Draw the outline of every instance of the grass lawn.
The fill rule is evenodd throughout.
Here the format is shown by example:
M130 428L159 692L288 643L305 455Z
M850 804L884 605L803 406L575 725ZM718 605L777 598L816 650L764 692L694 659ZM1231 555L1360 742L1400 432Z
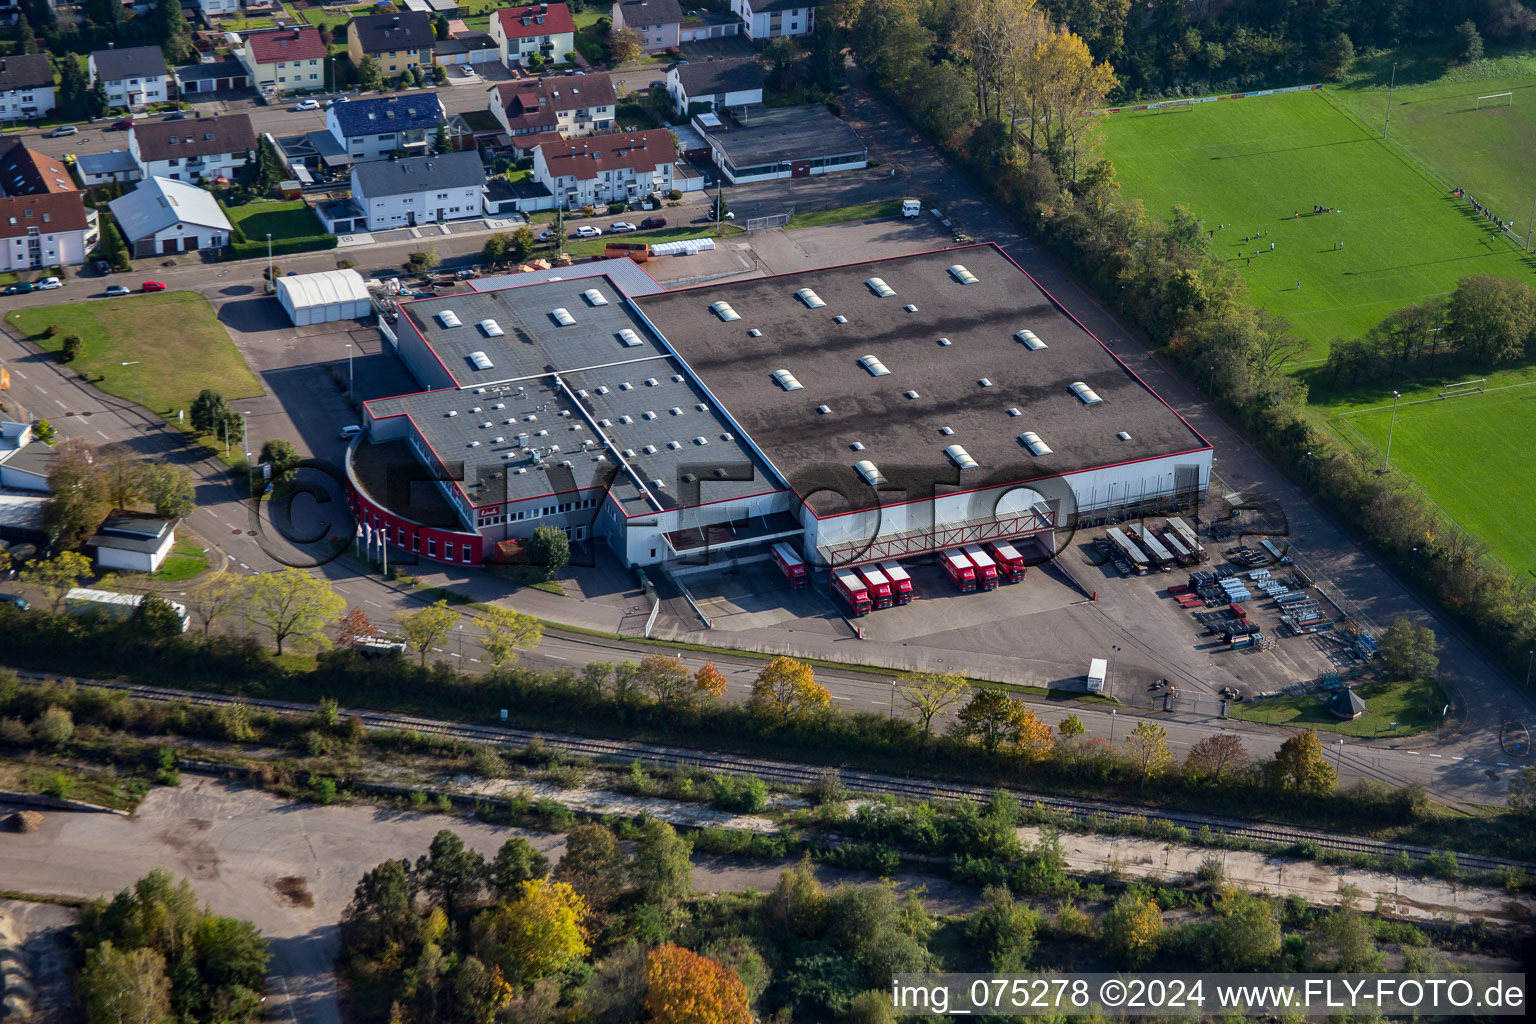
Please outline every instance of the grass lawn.
M178 536L173 546L172 552L167 556L160 568L151 575L153 579L169 582L179 582L191 579L206 570L208 566L207 554L198 544L186 538Z
M1127 194L1141 198L1151 213L1163 216L1176 204L1187 205L1210 229L1224 223L1212 243L1217 254L1233 263L1248 282L1251 300L1288 318L1312 346L1305 360L1324 358L1329 339L1357 337L1395 308L1452 290L1461 276L1484 273L1536 282L1531 265L1504 239L1493 239L1484 221L1381 136L1379 122L1363 122L1342 107L1330 92L1316 91L1113 115L1105 119L1105 155L1114 161ZM1441 143L1472 145L1474 140L1446 128ZM1312 215L1314 203L1342 212Z
M1333 421L1341 435L1365 440L1377 454L1385 450L1388 432L1392 431L1391 465L1419 480L1431 497L1463 527L1486 542L1495 554L1518 573L1536 568L1536 532L1531 529L1531 508L1536 499L1536 478L1531 471L1530 452L1536 449L1536 384L1527 382L1496 391L1437 401L1431 394L1407 394L1398 402L1395 429L1392 425L1391 396L1370 410L1341 416Z
M82 353L71 366L104 392L132 402L138 400L135 370L141 370L144 402L151 410L174 421L178 409L187 409L202 388L214 388L231 400L265 394L259 379L251 372L206 300L196 293L173 291L111 299L92 299L45 307L32 307L7 313L7 322L49 352L57 352L65 336L77 333L83 340ZM52 323L60 329L53 338L44 338L42 332ZM138 360L138 368L121 366L121 362Z
M900 215L902 200L890 200L827 210L793 214L787 225L788 229L823 226L832 224L892 217Z
M1280 698L1232 705L1229 709L1229 716L1247 721L1300 728L1310 728L1364 738L1413 735L1436 727L1446 702L1444 693L1437 684L1427 679L1409 682L1377 683L1355 688L1355 693L1366 702L1367 714L1351 722L1341 721L1328 711L1322 698L1316 695Z
M361 5L350 9L345 14L331 14L319 8L308 8L302 14L302 21L318 28L330 28L334 35L340 38L344 50L345 36L345 25L352 17L370 14L372 8L367 5Z
M241 228L248 242L265 242L265 236L270 233L275 244L286 240L321 236L326 233L323 226L308 205L301 200L285 201L258 200L239 206L225 207L227 217Z

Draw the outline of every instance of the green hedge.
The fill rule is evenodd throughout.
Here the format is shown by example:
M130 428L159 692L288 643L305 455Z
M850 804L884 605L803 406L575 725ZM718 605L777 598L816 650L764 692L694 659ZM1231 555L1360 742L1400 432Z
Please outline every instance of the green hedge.
M272 242L270 252L273 257L298 253L321 251L333 249L337 246L338 238L333 235L319 235ZM265 239L259 241L232 241L230 247L236 259L243 259L264 257L268 255L268 246Z

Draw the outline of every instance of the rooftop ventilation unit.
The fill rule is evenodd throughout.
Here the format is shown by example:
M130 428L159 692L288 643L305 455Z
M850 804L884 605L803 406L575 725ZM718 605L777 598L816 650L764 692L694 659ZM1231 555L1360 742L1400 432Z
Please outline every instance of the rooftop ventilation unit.
M916 399L920 397L919 393L915 390L909 390L904 393L906 398L911 399Z
M703 446L708 444L708 439L703 436L697 436L693 439L693 443L697 446Z
M818 406L816 411L820 414L826 415L831 413L831 408L824 404Z
M869 460L861 460L855 463L853 467L868 485L877 486L887 482L874 463Z
M993 382L988 378L980 378L977 383L979 387L987 388L991 387Z
M490 428L493 424L489 421L485 421L479 425L481 429L486 429Z
M734 438L733 434L729 432L723 432L721 435L721 440L727 442L732 442Z
M482 442L476 440L468 442L467 447L472 448L476 448L480 446Z
M447 417L456 417L459 413L455 410L448 410L445 415Z
M503 420L503 425L511 425L517 422L517 420L514 416L513 418L507 418Z
M548 436L548 429L540 429L536 431L534 436L541 437Z
M550 315L560 326L564 327L573 326L576 322L566 308L562 307L552 310Z
M1132 435L1124 431L1119 431L1116 436L1119 440L1128 441L1132 439Z
M976 469L979 465L962 446L956 444L945 447L944 452L961 470Z
M683 382L685 378L680 374L674 374L671 378L673 382L679 383Z
M729 304L723 301L717 301L710 304L710 309L724 322L729 322L739 320L740 316Z
M657 490L665 490L665 483L661 478L656 478L651 481L651 487Z
M480 370L488 370L493 368L494 364L484 351L476 350L469 354L468 359L475 369Z
M610 390L606 385L595 387L595 393L599 395L604 395L608 394Z
M1052 449L1042 440L1038 434L1032 431L1027 431L1018 435L1018 439L1033 455L1040 456L1052 454Z
M538 418L536 413L528 413L523 418L525 422L536 422Z
M697 411L702 412L709 412L709 406L703 402L698 402L695 407Z
M787 369L780 369L773 372L771 376L778 385L786 392L790 392L802 389L802 385Z
M492 438L492 443L505 443L505 436L497 436Z
M658 385L659 381L655 377L645 379L644 383L649 387L653 387Z
M571 416L570 410L566 409L561 409L559 415L563 418L567 418Z
M496 402L498 403L493 403L492 408L497 410L501 410L505 408L505 404L501 402Z
M679 407L672 407L669 409L669 413L674 416L683 416L683 410Z
M636 453L634 449L630 448L625 448L622 453L624 457L631 459L636 458Z
M1046 349L1048 346L1033 332L1027 329L1023 329L1016 332L1014 336L1016 340L1022 343L1031 350L1039 350Z
M641 338L633 329L627 328L623 328L618 331L616 335L621 344L627 347L639 347L642 343Z
M942 347L950 347L952 344L951 340L947 337L942 337L937 340L938 345Z
M858 360L859 364L872 376L878 377L886 375L890 372L880 359L873 355L865 355Z
M909 303L904 306L904 310L910 313L914 313L918 311L918 307L914 304Z
M469 412L476 413L481 413L483 410L481 406L474 406L469 409Z
M1011 417L1017 417L1022 415L1021 410L1016 407L1012 407L1007 410L1007 414Z
M444 309L435 314L443 328L455 328L461 326L461 322L453 311Z
M861 442L855 441L850 446L851 450L856 451L864 451L866 446Z
M751 328L748 333L750 337L755 338L759 338L762 336L762 332L756 328Z
M607 305L608 301L599 290L594 288L583 291L583 296L589 304L595 307L600 306Z
M1079 381L1072 383L1069 387L1072 393L1086 405L1100 404L1103 399L1090 387L1086 383Z
M979 283L979 279L964 266L959 264L955 264L947 268L950 275L963 285L968 285Z
M629 382L620 382L619 389L622 391L628 391L632 389L633 385Z
M667 442L667 446L669 450L678 450L681 446L681 442L674 440Z
M849 322L846 316L840 314L834 317L834 322L838 324L845 324Z
M521 453L515 452L507 452L502 454L503 460L511 460L520 456Z
M940 428L940 433L946 436L950 436L954 434L954 430L948 426L944 426Z
M809 288L803 288L795 291L795 297L799 299L807 308L815 309L824 307L826 304L815 291Z
M633 423L633 417L628 414L622 414L619 419L622 424L628 425Z
M656 419L656 412L647 409L642 415L642 419L649 421Z
M479 322L478 326L487 337L500 337L504 335L504 332L496 320L488 318Z
M599 421L599 425L605 428L610 427L612 423L611 419L604 418Z
M865 281L866 286L870 288L873 293L882 298L894 296L896 294L894 290L888 286L884 280L878 277L873 277Z

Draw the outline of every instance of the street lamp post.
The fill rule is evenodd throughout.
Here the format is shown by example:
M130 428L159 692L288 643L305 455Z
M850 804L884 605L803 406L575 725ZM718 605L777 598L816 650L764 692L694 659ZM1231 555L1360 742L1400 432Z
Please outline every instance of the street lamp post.
M1412 557L1411 566L1411 573L1416 573L1417 555L1419 548L1415 546L1411 548Z
M1313 459L1313 453L1309 450L1306 454L1307 461L1306 476L1307 483L1310 483L1310 476L1312 471Z
M136 383L136 387L138 398L138 404L143 407L142 381L139 361L125 361L120 364L124 366L135 366Z
M349 399L354 397L354 388L353 365L352 359L353 353L353 343L346 343L348 358L349 376L348 395Z
M1122 648L1112 645L1112 659L1109 677L1107 681L1108 690L1112 695L1114 690L1113 683L1115 676L1115 669L1118 654Z
M269 231L266 235L268 249L268 269L267 278L271 289L275 295L275 281L273 275L272 234Z
M251 415L249 410L241 412L242 420L242 450L244 450L246 459L249 464L251 457L248 441L248 417Z
M1528 669L1526 683L1528 691L1531 685L1533 668L1536 668L1536 649L1529 651Z
M890 706L888 714L888 721L894 718L894 698L897 686L897 680L890 680Z
M1393 435L1395 431L1395 418L1396 410L1400 396L1399 392L1393 391L1393 403L1391 419L1389 425L1389 436L1384 461L1383 472L1390 471L1390 454L1392 445Z

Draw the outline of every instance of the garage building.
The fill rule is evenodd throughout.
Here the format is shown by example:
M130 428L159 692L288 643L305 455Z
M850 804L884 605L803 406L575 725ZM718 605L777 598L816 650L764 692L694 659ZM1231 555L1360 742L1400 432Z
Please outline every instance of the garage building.
M276 296L296 327L366 317L372 312L372 305L368 291L360 274L351 268L309 274L280 277L276 284Z

